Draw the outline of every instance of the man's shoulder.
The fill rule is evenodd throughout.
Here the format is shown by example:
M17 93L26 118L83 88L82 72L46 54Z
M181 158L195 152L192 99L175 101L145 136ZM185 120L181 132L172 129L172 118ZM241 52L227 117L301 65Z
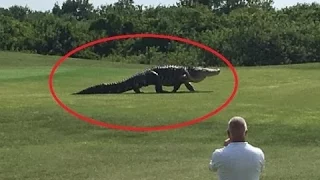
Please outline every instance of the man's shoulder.
M263 150L260 148L256 146L254 146L248 143L247 146L248 144L249 149L250 149L255 152L260 154L264 154Z
M251 152L255 154L257 155L255 156L257 156L262 160L264 160L265 156L263 150L261 148L254 146L250 144L248 144L248 146Z
M217 157L221 155L223 152L225 148L225 147L221 148L218 148L213 151L213 156Z

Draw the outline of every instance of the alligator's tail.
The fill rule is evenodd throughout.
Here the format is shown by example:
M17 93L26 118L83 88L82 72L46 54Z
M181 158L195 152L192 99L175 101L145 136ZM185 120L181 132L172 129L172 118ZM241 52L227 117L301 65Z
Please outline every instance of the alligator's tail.
M78 92L74 93L73 94L73 95L80 94L109 94L122 93L127 91L132 90L132 86L127 83L127 81L123 81L121 82L108 84L104 84L104 83L92 86Z

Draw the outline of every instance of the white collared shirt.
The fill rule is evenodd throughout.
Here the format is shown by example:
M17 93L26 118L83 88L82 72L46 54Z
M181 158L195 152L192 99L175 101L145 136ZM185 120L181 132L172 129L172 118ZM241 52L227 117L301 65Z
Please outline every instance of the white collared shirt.
M263 151L259 148L255 147L251 145L247 142L231 142L229 145L223 148L217 149L212 153L212 156L210 161L209 168L212 171L217 171L218 173L219 180L259 180L260 175L264 167L265 159Z

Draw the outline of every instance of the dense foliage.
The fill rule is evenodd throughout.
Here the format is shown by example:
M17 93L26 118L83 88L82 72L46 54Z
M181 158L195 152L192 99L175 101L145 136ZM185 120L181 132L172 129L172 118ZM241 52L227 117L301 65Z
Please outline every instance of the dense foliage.
M0 50L23 51L42 54L63 55L75 47L102 37L133 33L150 33L169 34L191 39L206 44L226 56L235 65L243 65L247 66L260 65L283 64L314 62L320 62L320 5L315 3L311 4L302 4L278 10L274 9L272 0L236 0L232 1L220 0L181 0L174 6L144 7L140 5L134 5L133 0L120 0L116 3L103 5L96 8L87 0L67 0L61 5L55 4L51 11L44 12L34 11L26 7L14 6L7 9L0 7ZM170 63L174 64L213 65L220 65L225 64L210 53L196 47L177 42L166 40L144 38L115 41L99 44L76 53L73 57L77 57L93 59L106 59L114 61L122 61L135 63L156 64Z

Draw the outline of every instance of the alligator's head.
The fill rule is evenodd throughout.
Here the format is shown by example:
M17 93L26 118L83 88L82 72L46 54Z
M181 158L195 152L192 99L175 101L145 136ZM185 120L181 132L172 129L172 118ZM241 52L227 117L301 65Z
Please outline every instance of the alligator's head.
M220 74L220 69L218 68L212 68L196 67L188 67L188 71L190 76L190 81L195 83L199 82L203 80L207 77L210 76L214 76Z

